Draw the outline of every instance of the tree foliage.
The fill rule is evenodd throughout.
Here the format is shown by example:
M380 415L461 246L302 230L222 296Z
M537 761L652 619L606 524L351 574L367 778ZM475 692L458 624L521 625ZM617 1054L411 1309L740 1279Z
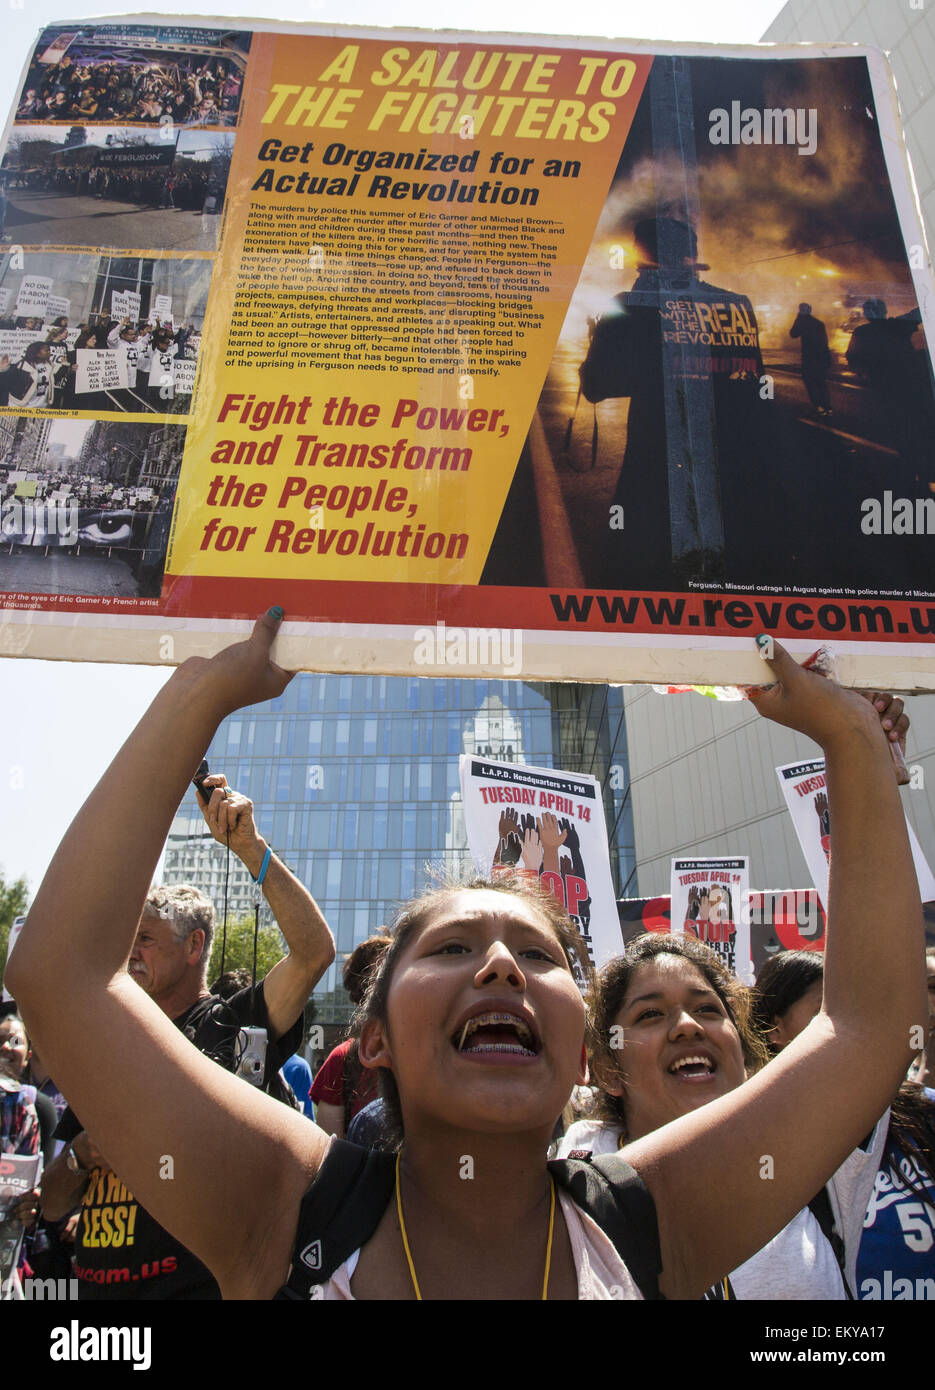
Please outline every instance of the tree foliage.
M24 876L8 883L0 869L0 973L5 966L10 929L15 918L26 913L28 897L28 884Z
M254 917L251 913L228 921L224 962L225 971L241 968L251 971L253 962ZM262 979L287 952L279 930L272 926L260 926L257 944L257 980ZM220 920L217 925L210 958L207 979L212 983L221 972L221 959L223 926Z

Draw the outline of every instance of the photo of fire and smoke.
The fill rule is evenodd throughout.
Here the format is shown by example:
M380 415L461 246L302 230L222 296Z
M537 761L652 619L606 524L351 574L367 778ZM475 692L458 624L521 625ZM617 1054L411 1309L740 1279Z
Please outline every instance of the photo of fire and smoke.
M768 588L787 593L791 584L833 593L857 582L921 590L932 587L929 512L935 512L935 395L912 275L923 249L905 244L889 182L867 61L856 56L809 60L655 59L556 349L539 405L547 448L526 446L485 575L486 582L536 583L549 574L547 543L523 565L512 548L510 578L504 578L509 538L536 474L549 473L561 496L583 586L611 589ZM890 525L901 498L904 523Z

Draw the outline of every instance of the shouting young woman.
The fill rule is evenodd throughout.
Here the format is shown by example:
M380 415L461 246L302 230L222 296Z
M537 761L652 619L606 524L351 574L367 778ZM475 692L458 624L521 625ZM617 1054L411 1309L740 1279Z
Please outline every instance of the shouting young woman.
M272 1298L299 1264L315 1266L318 1252L303 1217L337 1141L200 1055L133 981L126 968L142 905L171 819L220 721L242 706L278 696L291 677L269 657L283 613L275 609L258 621L250 637L210 659L189 659L174 673L75 819L53 861L10 961L6 977L48 1067L112 1166L152 1214L210 1266L227 1298ZM487 887L434 894L405 913L373 981L360 1037L360 1061L390 1074L404 1136L382 1211L315 1297L519 1299L640 1296L637 1283L600 1225L552 1175L545 1156L554 1125L574 1085L584 1081L586 1014L568 959L569 927L557 910L528 895ZM760 1248L805 1205L881 1115L911 1058L910 1030L925 1018L921 910L902 809L880 720L869 702L803 669L778 645L770 665L774 683L751 697L762 715L812 736L824 749L835 820L824 1009L778 1059L745 1084L639 1139L626 1156L656 1205L664 1296L693 1299ZM888 948L869 973L864 963L879 926L875 903L888 901ZM633 1189L632 1172L612 1155L604 1171L611 1185ZM166 1153L174 1158L174 1181L159 1176ZM762 1155L772 1156L774 1178L762 1180Z

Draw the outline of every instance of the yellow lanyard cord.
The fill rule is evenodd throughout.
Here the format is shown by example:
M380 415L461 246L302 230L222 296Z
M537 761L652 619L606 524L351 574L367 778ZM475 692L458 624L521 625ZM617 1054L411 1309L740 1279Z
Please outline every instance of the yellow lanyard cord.
M398 1151L395 1168L395 1181L397 1208L403 1244L409 1270L417 1301L423 1301L410 1250L403 1213L400 1182L400 1165L401 1151Z
M400 1181L400 1150L397 1154L395 1169L395 1182L397 1209L404 1250L417 1302L423 1301L409 1245L403 1212ZM543 1281L542 1300L547 1300L554 1229L555 1199L555 1187L554 1180L550 1173L550 1200L549 1223L545 1268Z
M546 1301L548 1296L548 1286L550 1271L554 1226L555 1200L555 1188L554 1179L550 1173L550 1200L549 1223L546 1258L543 1284L542 1301Z

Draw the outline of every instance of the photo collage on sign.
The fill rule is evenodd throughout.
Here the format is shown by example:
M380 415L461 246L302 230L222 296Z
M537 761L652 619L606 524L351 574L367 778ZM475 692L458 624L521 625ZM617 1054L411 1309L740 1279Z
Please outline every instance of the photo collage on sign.
M160 594L173 506L193 393L251 35L225 30L107 25L48 29L39 38L27 72L0 160L0 592L152 598Z

